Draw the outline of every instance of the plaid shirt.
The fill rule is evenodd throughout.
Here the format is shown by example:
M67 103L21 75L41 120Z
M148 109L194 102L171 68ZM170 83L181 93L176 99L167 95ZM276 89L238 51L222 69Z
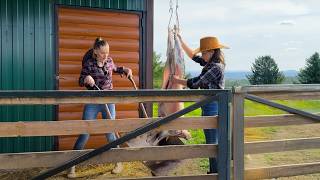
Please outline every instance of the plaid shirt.
M198 63L202 66L204 66L200 75L196 77L188 79L187 82L187 86L191 89L199 89L197 88L204 89L224 89L224 65L220 63L211 62L209 63L205 62L200 56L194 56L192 60L193 60Z
M105 90L111 90L113 89L112 78L112 74L113 72L117 73L124 74L123 67L117 67L114 63L112 59L113 58L108 57L106 61L102 67L99 67L96 59L92 58L92 50L89 50L86 54L83 59L82 66L82 68L79 79L79 84L81 87L85 86L89 90L93 90L96 88L94 87L90 87L89 85L85 85L84 82L85 78L89 75L94 79L95 83L100 89Z

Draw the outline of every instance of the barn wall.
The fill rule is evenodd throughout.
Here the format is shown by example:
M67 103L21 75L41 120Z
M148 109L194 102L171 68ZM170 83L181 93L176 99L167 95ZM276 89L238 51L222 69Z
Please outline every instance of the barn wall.
M78 82L80 72L82 64L82 58L86 51L91 48L94 41L97 36L101 36L103 39L107 40L110 45L110 55L117 66L124 66L132 68L135 82L139 85L140 75L140 60L141 24L140 26L141 16L139 13L128 13L116 11L101 10L82 8L83 9L59 7L57 10L58 38L58 57L59 81L58 86L60 90L85 90L85 87L79 87ZM78 120L82 118L83 108L83 104L73 105L59 105L59 120ZM116 118L135 118L139 117L139 113L138 104L116 104ZM128 90L133 89L131 82L127 78L114 74L113 77L114 90ZM72 149L76 139L76 136L59 137L59 149L62 150ZM106 143L104 135L91 136L85 148L96 148ZM99 114L98 119L102 119L101 114Z
M143 18L147 18L147 4L151 2L150 0L0 0L0 90L51 90L56 89L56 50L55 45L56 41L55 16L55 9L57 5L77 7L107 9L111 9L129 11L137 11L143 13ZM47 121L56 120L55 106L0 106L0 122L30 121ZM25 138L0 138L0 153L11 152L19 152L42 151L53 150L55 147L54 137L27 137ZM150 87L150 83L144 80L141 87ZM141 53L145 54L148 48L144 47ZM147 25L143 19L143 25ZM146 59L144 54L142 60Z

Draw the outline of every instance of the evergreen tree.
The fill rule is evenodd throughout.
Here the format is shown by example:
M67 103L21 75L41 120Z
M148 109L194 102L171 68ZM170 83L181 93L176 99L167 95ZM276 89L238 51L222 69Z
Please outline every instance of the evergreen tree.
M278 67L273 58L270 57L272 56L261 56L263 57L258 57L253 64L253 66L251 68L252 74L248 75L247 76L248 81L249 79L250 84L254 85L265 84L279 84L283 82L284 78L284 76L282 72L280 72Z
M303 84L319 84L320 82L320 62L319 53L315 52L310 58L306 60L306 64L305 68L301 69L298 75L299 82Z

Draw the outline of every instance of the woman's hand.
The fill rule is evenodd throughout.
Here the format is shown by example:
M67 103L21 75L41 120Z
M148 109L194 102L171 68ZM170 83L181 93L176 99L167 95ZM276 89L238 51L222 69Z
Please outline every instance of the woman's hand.
M184 41L181 36L180 32L179 32L176 34L178 38L181 43L181 45L183 49L189 58L192 59L194 55L193 51Z
M181 41L182 39L180 32L179 32L176 34L179 40Z
M94 80L92 77L93 76L88 75L88 77L87 75L84 81L84 84L86 84L92 87L95 85L95 81Z
M184 86L188 85L187 84L187 80L184 79L177 76L177 75L173 75L175 76L172 76L172 79L173 83L180 84Z
M124 73L125 73L127 78L132 78L133 77L132 70L129 68L124 68L123 71L124 69Z

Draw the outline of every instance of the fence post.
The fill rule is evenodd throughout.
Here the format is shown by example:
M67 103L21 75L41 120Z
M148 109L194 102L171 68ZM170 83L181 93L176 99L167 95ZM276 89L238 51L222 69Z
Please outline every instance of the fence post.
M218 158L217 156L218 164L218 176L219 180L230 180L230 167L231 155L230 128L229 108L230 92L230 91L229 91L225 93L219 93L218 98Z
M237 93L233 90L233 110L232 114L233 118L233 123L232 121L233 127L232 131L233 133L233 169L233 179L236 180L243 180L244 178L244 94L242 93Z

